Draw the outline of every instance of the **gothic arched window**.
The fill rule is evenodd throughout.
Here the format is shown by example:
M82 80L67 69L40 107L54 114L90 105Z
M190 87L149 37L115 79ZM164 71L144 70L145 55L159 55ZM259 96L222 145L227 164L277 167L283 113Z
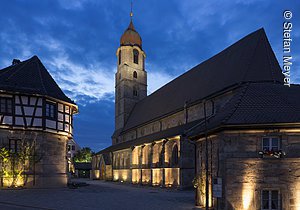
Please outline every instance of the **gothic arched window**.
M121 63L121 49L119 52L119 57L118 55L119 61L119 66Z
M133 73L133 77L136 78L137 78L137 72L135 70Z
M172 166L177 166L178 164L178 147L176 143L174 147L173 146L172 155L172 162L171 160Z
M139 53L137 49L134 49L133 52L133 60L135 64L138 64L139 62Z

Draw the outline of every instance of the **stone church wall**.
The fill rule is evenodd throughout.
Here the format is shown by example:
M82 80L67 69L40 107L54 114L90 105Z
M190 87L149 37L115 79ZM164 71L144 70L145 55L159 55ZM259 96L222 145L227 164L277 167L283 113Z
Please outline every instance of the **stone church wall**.
M168 116L158 120L136 128L128 131L122 135L122 142L128 141L155 133L171 128L179 126L186 123L192 122L196 120L204 119L204 106L203 102L201 102L191 105L187 105L186 109L179 111ZM217 112L230 100L232 96L232 92L231 91L221 96L218 96L206 102L206 109L207 117L209 117Z

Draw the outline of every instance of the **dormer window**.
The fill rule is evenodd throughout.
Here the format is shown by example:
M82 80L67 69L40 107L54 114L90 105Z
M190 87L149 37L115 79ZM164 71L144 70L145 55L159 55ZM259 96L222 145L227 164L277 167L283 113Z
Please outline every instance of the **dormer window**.
M46 102L45 113L46 118L53 120L57 119L56 118L56 104L50 102Z
M134 49L133 52L133 60L135 64L138 64L139 62L139 53L137 49Z
M13 114L12 113L12 98L5 97L1 97L0 100L0 114L9 115Z

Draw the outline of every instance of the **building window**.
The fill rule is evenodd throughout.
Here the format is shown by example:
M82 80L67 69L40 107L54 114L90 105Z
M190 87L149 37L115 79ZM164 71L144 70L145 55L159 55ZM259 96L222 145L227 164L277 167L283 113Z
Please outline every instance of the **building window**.
M56 105L53 103L46 102L46 108L45 112L46 118L54 120L55 118L56 120Z
M280 202L279 195L279 191L277 190L262 190L262 197L261 195L262 203L262 210L279 210L279 200Z
M75 145L72 145L72 151L75 151Z
M176 144L173 148L172 153L172 162L171 160L172 166L177 166L178 164L178 147Z
M121 49L119 52L119 57L118 55L119 61L119 66L121 63Z
M139 58L139 53L137 49L134 49L133 52L133 57L134 59L133 60L135 64L138 64L139 60L138 56Z
M135 70L133 73L133 77L136 78L137 78L137 72Z
M71 149L71 145L68 145L67 150L70 151Z
M8 98L5 97L1 98L0 99L0 113L2 114L11 115L12 113L12 98Z
M13 152L11 153L16 153L20 151L21 147L21 140L19 139L9 139L9 151Z
M263 151L278 151L279 149L279 144L280 142L278 137L263 137Z

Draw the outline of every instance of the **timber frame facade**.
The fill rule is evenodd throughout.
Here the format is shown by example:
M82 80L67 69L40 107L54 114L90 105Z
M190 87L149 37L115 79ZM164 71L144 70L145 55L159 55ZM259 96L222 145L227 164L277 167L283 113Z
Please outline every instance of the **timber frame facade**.
M78 109L77 105L64 94L43 65L36 55L25 61L14 60L12 65L4 69L0 70L0 138L1 156L0 160L1 176L1 187L49 187L66 186L68 180L67 173L67 144L69 140L73 138L73 115L77 113Z

